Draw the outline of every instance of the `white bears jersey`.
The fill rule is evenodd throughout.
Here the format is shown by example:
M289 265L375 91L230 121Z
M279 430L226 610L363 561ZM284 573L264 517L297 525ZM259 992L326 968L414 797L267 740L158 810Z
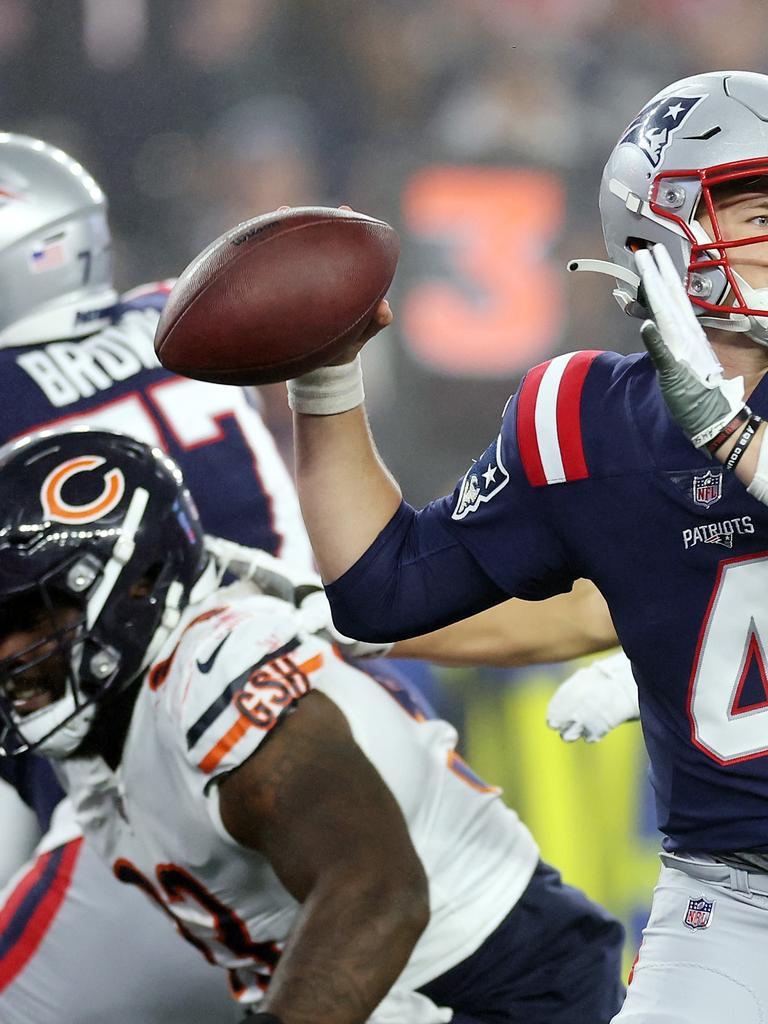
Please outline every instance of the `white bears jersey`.
M229 970L233 995L244 1004L259 1003L295 918L298 907L263 856L238 844L225 830L219 817L216 781L250 757L287 708L314 688L329 697L345 716L358 743L397 799L429 880L431 918L392 994L396 1002L404 991L424 1001L414 990L464 960L500 924L526 888L539 858L536 844L515 813L504 805L497 790L482 783L455 753L456 732L447 722L425 718L405 691L345 663L325 641L304 631L298 611L239 582L188 608L183 620L147 674L136 703L120 767L114 774L99 757L61 762L83 830L120 880L137 885L177 922L179 930L206 956ZM375 1021L402 1019L377 1010ZM445 1016L414 1016L413 1020L446 1020Z

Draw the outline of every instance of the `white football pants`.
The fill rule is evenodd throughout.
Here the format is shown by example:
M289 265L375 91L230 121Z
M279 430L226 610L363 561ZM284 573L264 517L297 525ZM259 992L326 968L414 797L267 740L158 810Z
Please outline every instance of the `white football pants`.
M618 1024L762 1024L768 1020L768 874L750 873L719 864L662 853L661 874L653 896L652 907L622 1011L613 1019Z

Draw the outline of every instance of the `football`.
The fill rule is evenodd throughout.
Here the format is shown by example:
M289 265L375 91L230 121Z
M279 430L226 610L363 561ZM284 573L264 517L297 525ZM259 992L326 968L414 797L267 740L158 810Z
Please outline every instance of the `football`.
M332 362L339 350L360 336L391 283L399 254L399 236L385 221L344 209L302 206L269 213L240 224L211 243L182 273L169 295L155 334L155 351L163 366L184 376L219 383L242 385L260 385L288 379Z

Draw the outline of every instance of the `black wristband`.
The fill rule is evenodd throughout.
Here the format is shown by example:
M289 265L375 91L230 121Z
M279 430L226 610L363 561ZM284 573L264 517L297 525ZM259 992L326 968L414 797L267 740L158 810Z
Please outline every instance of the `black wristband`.
M704 448L712 455L744 424L748 422L752 414L748 406L744 406L722 429L713 439L705 444Z
M257 1013L247 1015L240 1024L284 1024L276 1015L266 1012L257 1012Z
M733 472L752 441L762 420L760 416L753 414L750 418L736 443L724 463L724 468L726 472Z

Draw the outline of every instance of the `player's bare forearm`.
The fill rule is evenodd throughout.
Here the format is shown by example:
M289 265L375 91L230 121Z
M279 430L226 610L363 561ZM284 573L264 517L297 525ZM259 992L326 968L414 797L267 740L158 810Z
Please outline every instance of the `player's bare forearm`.
M323 890L313 892L304 907L270 986L263 1008L277 1015L284 1024L363 1024L386 995L405 965L424 925L422 915L414 911L405 891L393 891L370 880L362 886L358 872L347 870Z
M261 852L267 858L281 882L302 906L262 1006L288 1024L363 1024L399 976L429 918L427 881L401 812L389 789L355 742L344 716L326 696L315 691L305 696L252 757L221 784L220 805L223 824L238 842Z
M335 580L354 564L367 549L396 512L401 500L401 491L379 457L371 436L363 405L346 412L328 416L314 416L294 413L294 431L296 482L303 515L321 575L326 583Z
M425 658L445 665L470 665L517 666L565 660L608 649L616 645L618 640L605 600L594 585L585 579L575 582L573 591L538 603L512 599L455 624L422 636L396 643L389 654L392 658Z

